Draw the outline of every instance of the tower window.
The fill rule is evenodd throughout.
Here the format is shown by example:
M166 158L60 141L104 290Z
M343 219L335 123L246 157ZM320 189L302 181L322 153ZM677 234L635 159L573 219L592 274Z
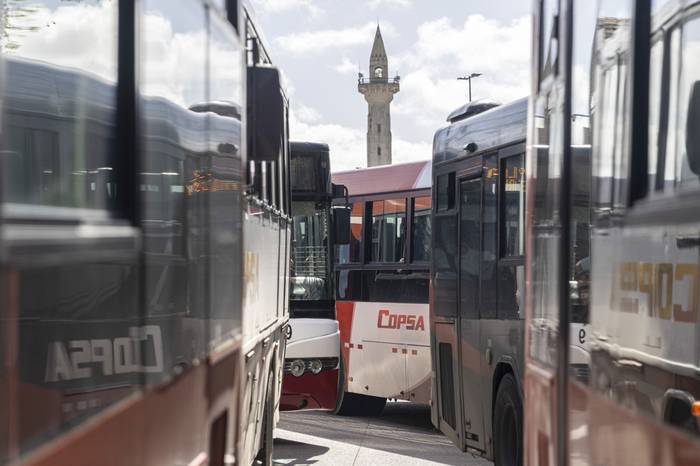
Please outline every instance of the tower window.
M376 67L374 71L374 74L376 78L382 78L383 76L383 69L380 67Z
M377 149L377 155L380 156L381 156L381 147L378 146Z
M380 133L381 133L381 125L379 124L377 124L377 132Z

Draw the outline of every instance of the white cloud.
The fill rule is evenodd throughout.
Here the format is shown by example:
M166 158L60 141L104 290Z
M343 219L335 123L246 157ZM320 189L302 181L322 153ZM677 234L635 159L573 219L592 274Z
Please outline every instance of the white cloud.
M253 2L257 9L269 13L281 13L293 10L303 10L310 15L313 20L324 16L325 11L316 4L314 0L254 0Z
M315 117L320 116L317 111L303 105L293 107L290 117L290 131L291 139L299 141L309 141L329 144L330 149L332 170L337 171L366 166L366 130L331 123L320 123L321 119ZM428 142L411 142L395 137L392 142L393 162L396 163L431 159L432 145ZM308 120L310 114L312 118Z
M318 52L334 48L343 48L353 46L362 45L371 46L375 31L377 26L375 22L369 22L361 26L342 29L334 29L295 33L278 37L275 41L278 46L285 51L299 54L313 52ZM384 37L396 37L396 29L389 23L381 23L382 33Z
M99 5L78 4L74 5L62 5L52 10L44 7L34 8L30 14L17 14L8 20L12 28L7 29L8 37L2 41L3 48L11 45L16 48L7 50L6 53L25 58L49 62L56 65L86 70L108 81L116 82L116 9L113 3L104 2Z
M357 72L358 66L357 64L352 62L348 57L343 57L341 63L331 67L334 69L334 70L342 74L349 74Z
M367 3L368 6L373 9L378 9L376 8L386 6L405 7L412 7L412 0L368 0Z
M117 14L114 2L103 2L99 5L87 4L58 5L55 9L38 8L28 17L22 20L28 23L18 23L10 36L6 40L17 47L9 52L15 56L88 72L110 82L116 81L116 35L107 31L116 31ZM185 107L205 100L205 57L202 53L206 46L207 39L203 28L176 33L170 19L157 12L148 11L144 14L141 21L143 29L141 54L147 58L141 73L140 91L147 95L157 95ZM211 99L241 102L243 97L237 91L242 74L230 72L241 67L242 56L226 42L214 36L210 40L212 86L210 92ZM40 26L42 30L23 33L19 27Z
M530 84L530 18L525 16L508 23L487 19L480 15L470 15L463 24L455 26L447 17L422 23L417 29L418 39L410 48L390 61L390 67L406 70L401 80L401 91L395 98L392 110L395 114L410 117L419 125L435 130L438 125L444 124L447 114L467 101L467 82L456 80L458 76L474 72L482 73L481 77L475 78L472 84L473 99L489 98L504 103L526 95Z

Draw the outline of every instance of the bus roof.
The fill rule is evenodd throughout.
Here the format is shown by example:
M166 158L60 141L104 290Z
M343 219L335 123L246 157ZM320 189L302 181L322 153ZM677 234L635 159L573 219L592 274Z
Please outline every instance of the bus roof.
M348 189L350 196L366 195L426 189L431 188L432 178L432 168L431 161L418 161L367 168L350 170L333 173L332 178L333 183L345 185Z
M525 140L527 128L527 120L528 98L521 98L510 103L493 108L466 119L454 123L439 130L435 134L433 144L433 163L439 163L470 155L465 150L466 146L473 142L476 146L474 153L480 152L520 140Z
M329 147L326 143L321 143L301 141L290 141L290 149L295 151L302 152L329 152Z

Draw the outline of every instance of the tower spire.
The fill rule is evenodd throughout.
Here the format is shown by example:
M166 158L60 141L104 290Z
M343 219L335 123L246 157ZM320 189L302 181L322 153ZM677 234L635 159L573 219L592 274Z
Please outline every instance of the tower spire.
M360 73L359 77L358 90L363 95L368 104L367 161L367 166L386 165L392 163L390 105L394 94L399 92L399 80L398 76L389 81L388 76L388 60L379 24L378 23L369 60L369 80L364 79Z

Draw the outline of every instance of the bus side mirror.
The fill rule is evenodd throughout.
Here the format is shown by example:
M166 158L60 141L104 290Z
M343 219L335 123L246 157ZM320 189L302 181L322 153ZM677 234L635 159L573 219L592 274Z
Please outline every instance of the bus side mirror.
M686 154L690 168L695 174L700 175L700 81L697 81L693 84L690 96L687 116L686 131Z
M344 185L332 183L332 194L333 198L347 198L348 194L347 191L347 187Z
M333 214L333 228L335 244L342 245L346 245L350 243L350 236L351 224L350 220L351 216L351 210L350 206L334 206L332 210Z

